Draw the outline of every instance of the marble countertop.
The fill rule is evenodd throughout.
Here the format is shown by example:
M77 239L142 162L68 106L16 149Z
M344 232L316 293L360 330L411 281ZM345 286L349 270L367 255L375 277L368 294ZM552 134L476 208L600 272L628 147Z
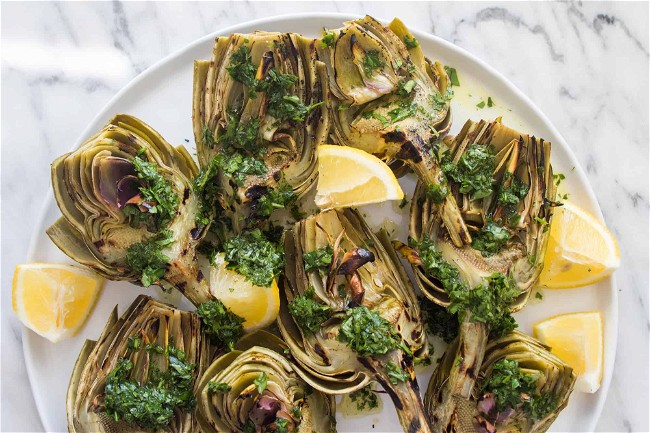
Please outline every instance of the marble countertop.
M622 265L616 276L619 289L620 325L615 372L607 401L597 431L648 431L648 347L650 323L648 317L648 162L648 63L648 3L473 3L341 2L107 3L51 3L2 3L2 10L2 305L2 431L43 431L31 395L21 349L21 326L11 311L11 282L14 266L26 260L29 237L34 230L49 183L49 163L69 148L93 117L125 84L149 66L201 36L233 24L264 17L299 12L344 12L388 18L398 15L408 26L431 32L466 49L500 71L535 102L560 131L585 169L610 227L621 244Z

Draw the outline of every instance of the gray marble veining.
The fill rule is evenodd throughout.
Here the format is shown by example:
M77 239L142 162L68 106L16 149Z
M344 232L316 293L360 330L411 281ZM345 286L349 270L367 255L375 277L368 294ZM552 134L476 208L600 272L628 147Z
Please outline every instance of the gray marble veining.
M28 243L49 184L49 161L68 149L98 110L126 83L155 62L205 34L236 23L280 14L310 11L364 13L385 18L398 16L411 27L432 32L470 51L504 74L539 106L566 139L586 171L609 226L620 241L623 265L616 275L620 293L620 325L616 365L610 393L598 426L599 431L648 431L648 344L650 325L648 314L648 218L650 207L648 192L648 63L648 3L515 3L297 2L143 3L139 2L53 3L2 3L2 422L1 431L41 431L22 359L20 325L11 312L10 286L14 266L25 260Z

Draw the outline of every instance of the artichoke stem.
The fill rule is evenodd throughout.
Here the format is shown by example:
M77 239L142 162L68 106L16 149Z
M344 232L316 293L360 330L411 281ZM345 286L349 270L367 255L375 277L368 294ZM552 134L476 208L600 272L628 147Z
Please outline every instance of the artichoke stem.
M457 410L458 400L469 400L482 364L488 339L488 328L486 324L472 321L471 314L467 313L460 325L459 336L455 342L450 345L448 350L456 350L453 360L446 353L444 362L454 362L449 371L449 377L440 393L436 396L428 392L425 397L425 406L433 431L446 431Z
M396 409L398 417L405 433L432 433L428 421L425 415L423 402L420 394L420 390L413 369L410 359L406 359L400 352L394 352L380 360L373 358L359 358L360 362L373 372L376 379L390 396ZM410 379L403 382L392 383L384 365L389 361L393 361L398 365L402 365L404 370L410 374Z
M462 215L453 195L448 193L445 198L440 210L443 222L449 234L451 241L459 248L467 244L471 244L472 240ZM406 161L424 185L440 185L440 180L445 178L436 162L431 160L431 158L425 158L417 162L408 159Z
M208 281L195 263L189 262L182 260L178 260L170 263L169 267L165 274L164 278L167 283L176 288L194 305L198 306L204 303L215 299L211 292Z

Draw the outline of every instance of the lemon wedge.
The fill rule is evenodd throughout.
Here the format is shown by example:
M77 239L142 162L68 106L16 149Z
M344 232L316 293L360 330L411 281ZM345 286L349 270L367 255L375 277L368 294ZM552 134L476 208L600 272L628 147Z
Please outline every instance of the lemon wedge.
M53 342L57 342L73 336L81 329L93 308L103 285L103 279L90 270L68 265L44 263L19 264L15 269L12 286L12 306L15 313L24 325L35 332Z
M540 285L554 289L578 287L595 283L611 275L620 265L620 252L615 238L603 224L594 217L572 203L565 201L564 205L555 209L551 226L548 246L544 261L544 268L540 276Z
M578 377L575 386L578 391L593 393L599 389L601 383L603 371L603 328L601 312L585 312L559 315L539 322L533 325L534 336L545 344L551 347L552 352L573 368Z
M242 275L232 270L228 269L224 254L219 252L216 257L210 273L210 279L211 293L235 314L245 319L243 325L244 331L249 332L266 327L275 321L278 315L280 306L279 289L274 279L270 287L263 287L254 285Z
M350 207L382 202L389 200L402 200L404 194L395 176L389 167L378 158L364 151L350 147L333 145L320 145L318 149L318 182L315 200L317 206L323 209Z

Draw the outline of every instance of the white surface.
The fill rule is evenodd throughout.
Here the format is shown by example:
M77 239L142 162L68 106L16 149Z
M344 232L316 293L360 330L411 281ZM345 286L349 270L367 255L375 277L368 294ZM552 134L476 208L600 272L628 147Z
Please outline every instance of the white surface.
M506 5L502 8L479 5L354 5L349 12L367 12L379 17L400 16L410 27L430 30L472 51L502 71L532 97L561 129L595 185L608 222L622 243L623 267L617 276L622 283L622 330L614 386L599 429L609 431L647 431L647 368L648 364L647 275L647 199L647 4L611 11L617 5ZM20 329L10 314L8 289L14 264L25 260L25 239L34 229L35 217L48 182L48 161L68 149L106 99L144 66L209 31L250 18L299 9L332 10L341 4L239 4L186 5L170 4L52 4L36 8L28 5L3 5L3 97L2 101L3 211L3 382L3 431L41 431L28 395L18 347ZM175 144L190 138L189 91L159 104L156 112L143 117ZM548 302L568 310L585 307L576 291L547 293L544 303L526 308L527 322ZM183 77L157 74L155 86L143 88L148 99L123 101L138 116L137 108L156 101L160 89ZM40 383L40 399L53 401L65 392ZM38 359L52 370L54 352L44 351ZM85 332L106 320L98 310ZM127 296L136 296L125 284L119 290ZM587 198L576 193L571 198L584 204ZM567 167L555 166L572 178ZM581 411L574 420L586 422ZM456 127L463 120L456 114ZM58 377L60 368L50 376Z

